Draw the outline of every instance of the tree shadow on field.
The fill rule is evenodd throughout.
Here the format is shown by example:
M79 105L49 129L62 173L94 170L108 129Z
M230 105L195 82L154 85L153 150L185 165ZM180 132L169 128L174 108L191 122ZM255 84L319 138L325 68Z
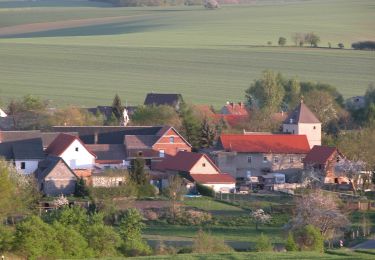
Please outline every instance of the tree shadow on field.
M138 22L119 22L117 23L99 24L95 25L74 27L71 28L55 29L33 32L22 33L14 34L8 34L0 35L0 38L23 38L46 37L59 37L80 36L111 35L122 34L137 33L142 32L151 31L157 28L165 26L162 24L152 24L143 25Z

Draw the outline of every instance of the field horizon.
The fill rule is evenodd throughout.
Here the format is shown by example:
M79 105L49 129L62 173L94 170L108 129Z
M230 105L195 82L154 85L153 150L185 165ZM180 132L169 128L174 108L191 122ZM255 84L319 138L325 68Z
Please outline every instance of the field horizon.
M5 104L9 99L31 94L50 100L54 106L61 106L71 104L84 106L109 105L117 92L128 105L142 104L147 92L181 93L188 102L211 104L218 107L228 101L243 101L245 89L267 69L280 72L286 77L296 77L300 80L332 84L346 97L364 94L367 87L375 82L375 52L328 48L328 41L335 48L340 41L348 48L352 42L362 40L375 40L375 36L372 26L375 22L375 5L372 1L338 0L325 1L317 0L283 2L278 0L252 5L225 5L219 10L210 11L198 6L191 7L113 8L104 4L81 0L55 1L48 0L26 5L17 1L0 1L0 98ZM296 32L312 32L317 33L321 39L320 48L301 48L292 46L291 35ZM277 47L277 41L280 36L287 38L287 47ZM267 41L272 41L272 46L267 46Z

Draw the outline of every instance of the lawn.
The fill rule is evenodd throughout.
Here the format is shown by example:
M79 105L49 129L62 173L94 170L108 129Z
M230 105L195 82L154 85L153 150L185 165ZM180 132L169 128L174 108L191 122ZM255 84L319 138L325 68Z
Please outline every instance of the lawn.
M331 42L333 46L342 41L347 48L353 40L374 39L373 26L375 21L374 6L372 0L292 1L273 1L269 4L262 4L239 6L224 6L218 11L207 11L200 7L135 8L108 8L100 4L81 1L54 1L38 2L29 7L24 3L0 1L0 30L8 26L29 23L51 22L104 17L117 17L115 22L75 28L51 29L44 31L0 37L0 96L3 102L10 98L30 93L52 100L54 105L78 104L83 105L110 104L115 93L119 93L124 101L131 105L142 103L146 92L180 92L188 102L213 104L217 108L228 100L243 100L244 90L266 69L280 71L288 77L298 76L299 79L334 84L346 97L362 94L370 83L375 81L375 52L317 48L275 47L279 35L286 37L291 46L291 33L313 31L320 35L322 47ZM273 47L264 46L267 41L273 41Z
M373 259L373 255L364 253L354 252L347 250L337 250L335 251L329 251L329 253L323 253L325 254L310 252L289 252L285 253L265 252L240 253L236 252L236 253L210 254L205 254L201 255L195 254L187 254L168 256L161 256L139 257L133 259L177 259L185 260L196 259L205 260L234 259L238 260L245 259L286 259L284 260L294 259L298 260L305 259L349 259L353 260L360 259Z

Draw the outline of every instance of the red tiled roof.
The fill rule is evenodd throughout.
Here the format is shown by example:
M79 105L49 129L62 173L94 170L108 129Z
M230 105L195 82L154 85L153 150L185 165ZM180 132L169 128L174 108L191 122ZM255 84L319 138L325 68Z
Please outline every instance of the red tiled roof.
M194 180L195 181L204 184L227 183L235 183L235 180L231 175L227 174L190 174L190 175Z
M222 148L228 151L232 151L248 153L282 153L280 154L289 153L304 154L310 151L309 144L306 135L275 134L224 134L220 136L220 141Z
M330 158L337 150L335 147L319 146L315 145L311 150L306 156L304 160L304 163L309 164L325 164Z
M95 158L96 156L96 155L92 153L78 137L68 134L62 133L61 132L47 148L46 151L47 154L57 156L61 156L62 153L76 140L78 140L81 144L81 145L85 147L87 151L91 153Z
M203 154L183 151L179 151L175 156L166 158L161 162L155 165L155 169L160 170L173 170L180 171L189 172L199 160L203 157L205 157L210 164L216 169L217 169L219 173L220 171L207 155Z

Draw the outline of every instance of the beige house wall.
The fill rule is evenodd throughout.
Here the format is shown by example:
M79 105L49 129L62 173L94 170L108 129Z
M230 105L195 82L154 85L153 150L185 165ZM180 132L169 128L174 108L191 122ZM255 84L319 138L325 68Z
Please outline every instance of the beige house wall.
M285 173L283 172L288 172L299 171L303 169L303 165L302 161L306 154L274 154L252 153L241 153L225 152L221 152L216 154L215 161L217 165L223 173L228 173L237 178L242 177L246 177L249 173L252 176L259 176L263 175L266 171Z
M315 145L321 145L321 124L319 123L314 123L310 124L304 123L299 123L298 125L296 124L283 124L283 131L284 133L288 133L302 135L306 135L309 143L310 148L311 148Z
M212 164L208 159L203 156L193 167L190 171L191 174L218 174L219 172Z

